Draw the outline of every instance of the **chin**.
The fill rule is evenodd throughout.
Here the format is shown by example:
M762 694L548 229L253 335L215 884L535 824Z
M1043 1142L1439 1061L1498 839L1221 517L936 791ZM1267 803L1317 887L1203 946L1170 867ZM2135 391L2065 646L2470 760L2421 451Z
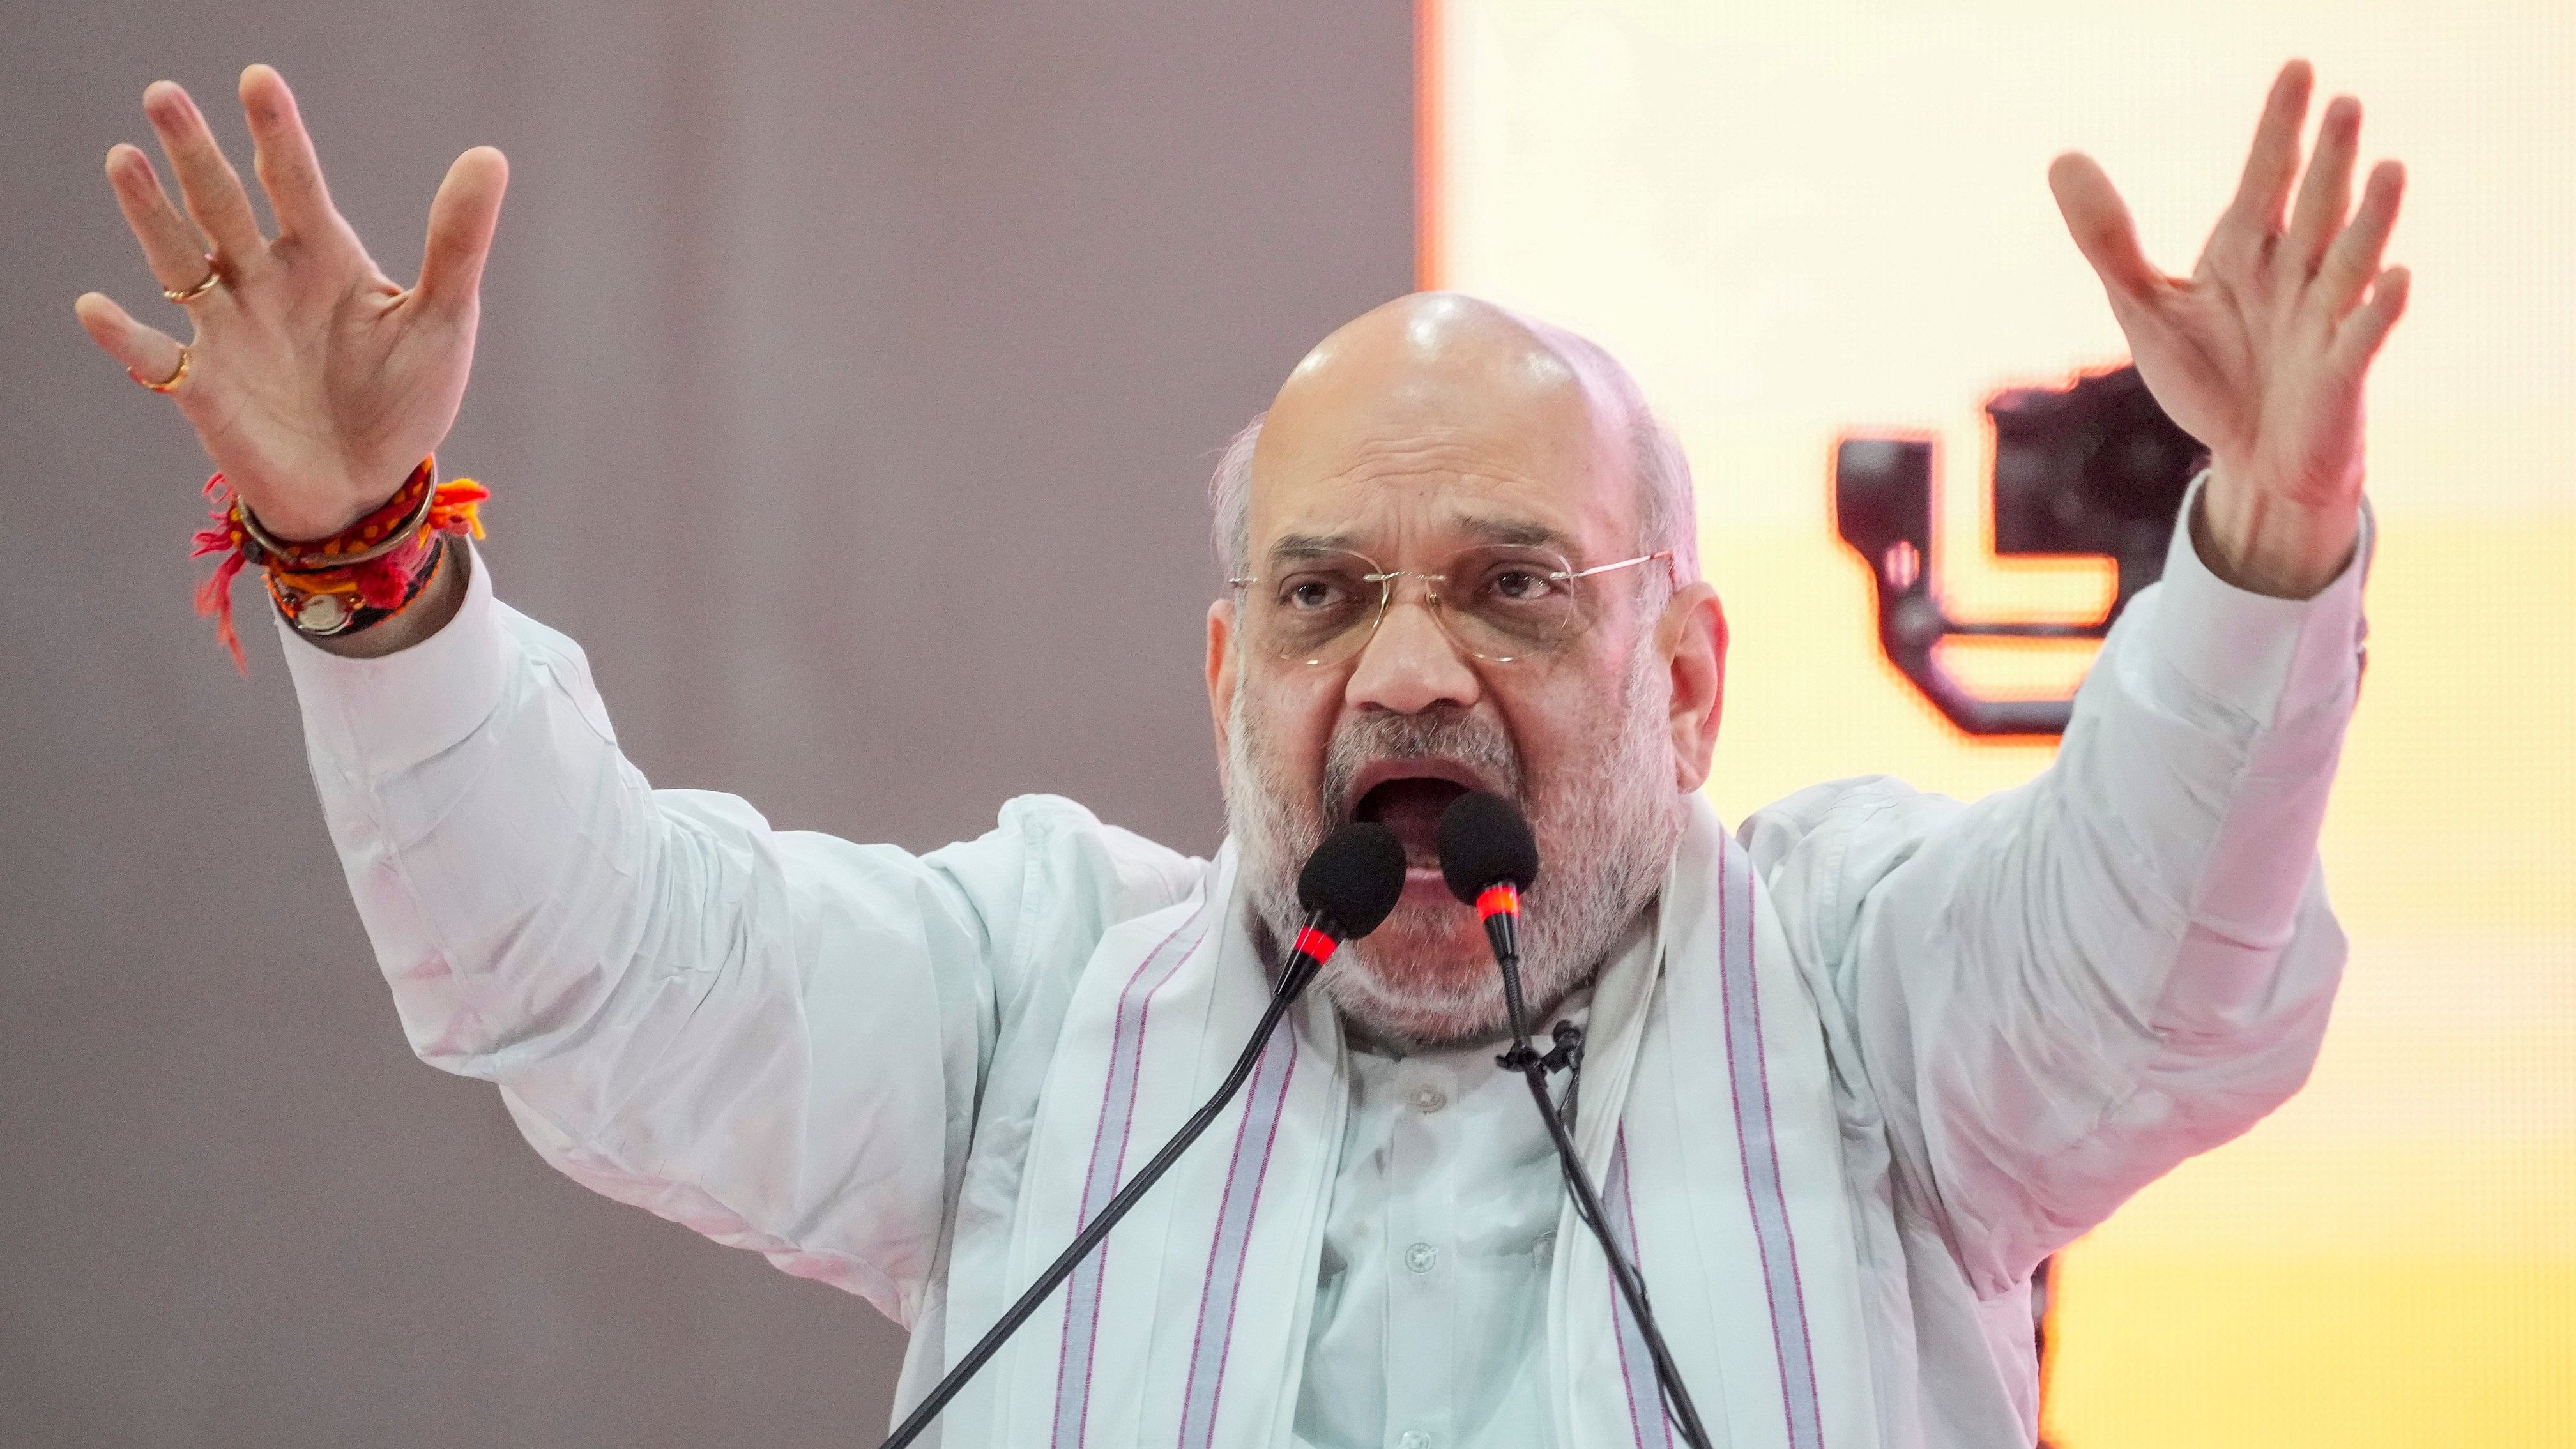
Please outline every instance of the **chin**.
M1408 898L1373 934L1338 953L1320 981L1343 1014L1369 1034L1404 1047L1444 1047L1501 1039L1507 1032L1499 971L1477 917L1453 900L1417 903Z
M1499 984L1499 972L1481 922L1472 911L1444 893L1440 900L1418 902L1408 896L1361 945L1376 974L1395 982L1416 982L1437 988L1452 988L1464 981L1493 977Z

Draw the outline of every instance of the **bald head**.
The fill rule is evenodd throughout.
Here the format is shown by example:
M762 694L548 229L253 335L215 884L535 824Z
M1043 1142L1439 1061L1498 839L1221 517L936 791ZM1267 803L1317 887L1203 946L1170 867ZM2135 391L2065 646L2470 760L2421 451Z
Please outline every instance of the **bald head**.
M1525 427L1525 441L1546 447L1559 462L1617 437L1627 408L1598 378L1594 357L1580 356L1534 325L1494 305L1456 294L1432 293L1402 297L1353 320L1319 343L1292 371L1272 403L1262 451L1273 460L1318 459L1376 436L1455 440Z
M1315 347L1292 371L1269 409L1232 441L1211 484L1219 550L1231 575L1246 573L1256 517L1279 494L1322 482L1343 502L1362 503L1392 489L1421 493L1444 486L1453 506L1472 507L1480 494L1551 490L1615 547L1673 551L1682 581L1698 577L1688 465L1624 368L1590 340L1461 293L1422 293L1390 301L1343 326Z

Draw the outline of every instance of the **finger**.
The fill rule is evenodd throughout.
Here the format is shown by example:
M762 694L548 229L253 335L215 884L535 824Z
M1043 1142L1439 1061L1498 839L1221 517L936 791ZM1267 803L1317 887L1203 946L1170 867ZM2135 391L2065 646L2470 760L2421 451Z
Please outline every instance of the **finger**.
M120 144L109 150L105 170L120 210L140 244L156 281L166 290L185 291L206 279L208 243L194 224L180 214L168 196L148 158L135 146Z
M239 177L225 157L193 100L175 82L155 82L145 93L145 111L177 176L187 211L211 239L218 256L240 258L254 255L264 242Z
M161 381L177 373L182 346L167 334L134 320L112 300L94 291L77 298L74 308L81 325L98 346L139 380Z
M2145 259L2130 214L2106 175L2090 157L2072 152L2058 156L2049 169L2050 186L2077 246L2102 279L2115 304L2147 301L2163 288L2166 278Z
M433 199L421 273L415 291L426 304L452 308L472 304L494 233L508 177L507 160L498 149L483 145L464 152L452 166Z
M328 236L338 230L338 217L328 195L315 151L291 91L274 68L256 63L243 71L238 91L254 144L255 168L283 236Z
M2330 247L2319 270L2312 297L2329 321L2340 320L2360 302L2362 291L2380 271L2381 260L2402 199L2404 172L2399 162L2383 161L2371 171L2359 209Z
M2299 143L2313 83L2313 70L2305 60L2293 60L2282 68L2271 87L2240 178L2240 186L2221 222L2211 248L2225 261L2244 262L2258 255L2264 243L2282 228L2284 214L2299 165Z
M2411 288L2411 272L2401 265L2380 272L2369 299L2346 319L2334 342L2330 354L2332 363L2348 375L2359 375L2374 358L2394 325L2405 312Z
M2361 112L2359 102L2350 96L2339 96L2326 108L2299 192L2296 209L2280 255L2298 277L2314 274L2327 247L2346 221Z

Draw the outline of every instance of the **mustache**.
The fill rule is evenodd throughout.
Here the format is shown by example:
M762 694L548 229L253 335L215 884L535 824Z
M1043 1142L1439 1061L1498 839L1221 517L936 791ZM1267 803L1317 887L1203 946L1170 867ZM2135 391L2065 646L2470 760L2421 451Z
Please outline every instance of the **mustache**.
M1500 723L1457 706L1440 705L1419 713L1369 712L1355 715L1338 727L1328 744L1322 777L1320 819L1335 824L1348 823L1358 802L1352 798L1352 784L1361 770L1378 761L1444 757L1473 769L1498 794L1517 803L1524 798L1524 775L1520 754Z

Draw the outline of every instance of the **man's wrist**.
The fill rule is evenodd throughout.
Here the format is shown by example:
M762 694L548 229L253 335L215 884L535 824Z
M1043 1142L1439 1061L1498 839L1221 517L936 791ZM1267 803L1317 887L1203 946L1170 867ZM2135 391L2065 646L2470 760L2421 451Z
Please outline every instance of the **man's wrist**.
M459 539L449 537L441 546L443 555L427 585L401 607L371 625L335 635L300 635L316 648L339 657L365 659L380 658L405 650L433 636L455 617L466 595L474 552Z
M2187 521L2192 544L2205 565L2222 581L2249 592L2293 600L2315 597L2350 564L2359 535L2358 497L2321 505L2305 504L2259 486L2237 466L2214 459L2199 501Z
M2206 475L2191 487L2183 520L2168 545L2163 578L2147 622L2148 646L2191 691L2177 709L2197 708L2190 700L2221 705L2263 727L2337 698L2357 666L2362 630L2361 590L2356 584L2372 539L2367 508L2356 509L2357 537L2342 571L2304 599L2249 589L2243 579L2228 576L2210 534L2218 503Z

